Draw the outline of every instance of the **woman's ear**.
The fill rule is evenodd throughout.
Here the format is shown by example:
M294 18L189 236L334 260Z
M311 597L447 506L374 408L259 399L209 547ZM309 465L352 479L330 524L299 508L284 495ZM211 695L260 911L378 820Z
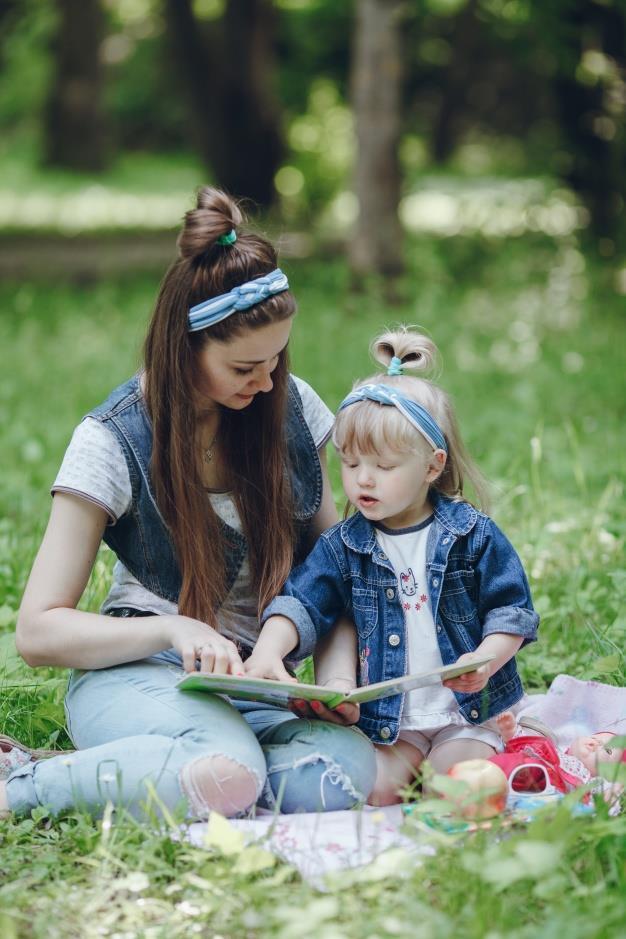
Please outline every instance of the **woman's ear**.
M429 463L426 476L426 480L429 484L435 482L443 472L446 464L447 456L446 452L444 450L437 448L432 454Z

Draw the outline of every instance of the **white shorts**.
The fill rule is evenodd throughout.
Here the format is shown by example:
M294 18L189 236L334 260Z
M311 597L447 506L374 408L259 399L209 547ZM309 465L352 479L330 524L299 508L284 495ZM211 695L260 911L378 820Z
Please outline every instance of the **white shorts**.
M401 729L398 738L407 742L414 746L426 757L439 746L451 740L470 739L482 742L490 746L497 752L502 748L502 741L500 735L484 725L469 725L450 724L443 727L429 728L423 728L419 730Z
M499 733L495 717L492 718L479 725L473 725L468 722L460 724L455 723L417 729L401 728L398 739L402 739L414 746L426 757L437 747L450 740L471 739L485 743L493 748L497 753L503 749L502 739ZM528 696L524 695L517 703L508 709L516 716L527 706L529 701Z

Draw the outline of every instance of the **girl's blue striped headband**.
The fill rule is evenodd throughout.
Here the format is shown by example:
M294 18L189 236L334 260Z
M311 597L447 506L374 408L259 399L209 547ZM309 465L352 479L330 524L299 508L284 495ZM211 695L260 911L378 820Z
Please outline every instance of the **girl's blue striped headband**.
M396 388L382 384L366 384L352 391L340 404L339 411L353 404L366 400L372 401L384 405L395 406L421 434L434 449L441 449L448 453L448 446L444 435L440 427L428 411L412 399L400 393Z
M213 325L225 319L234 313L248 309L271 296L289 289L287 277L279 268L268 274L261 276L235 287L226 293L206 300L190 308L188 316L188 328L189 332L197 331Z

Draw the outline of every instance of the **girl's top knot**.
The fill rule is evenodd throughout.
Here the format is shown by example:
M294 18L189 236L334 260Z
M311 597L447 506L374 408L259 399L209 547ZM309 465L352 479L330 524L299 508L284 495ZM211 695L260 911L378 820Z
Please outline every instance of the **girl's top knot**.
M374 339L370 347L370 352L375 361L384 367L386 374L391 377L403 377L415 372L422 373L432 373L437 371L438 361L438 353L437 348L430 338L425 335L416 327L400 325L395 328L386 331Z

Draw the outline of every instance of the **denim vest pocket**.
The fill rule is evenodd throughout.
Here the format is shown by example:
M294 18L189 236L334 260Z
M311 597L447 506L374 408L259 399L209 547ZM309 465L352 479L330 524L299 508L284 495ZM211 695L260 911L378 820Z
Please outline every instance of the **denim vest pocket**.
M376 591L373 587L365 588L353 586L352 591L352 601L354 612L354 618L359 636L365 638L370 635L377 625L378 621L378 608Z

